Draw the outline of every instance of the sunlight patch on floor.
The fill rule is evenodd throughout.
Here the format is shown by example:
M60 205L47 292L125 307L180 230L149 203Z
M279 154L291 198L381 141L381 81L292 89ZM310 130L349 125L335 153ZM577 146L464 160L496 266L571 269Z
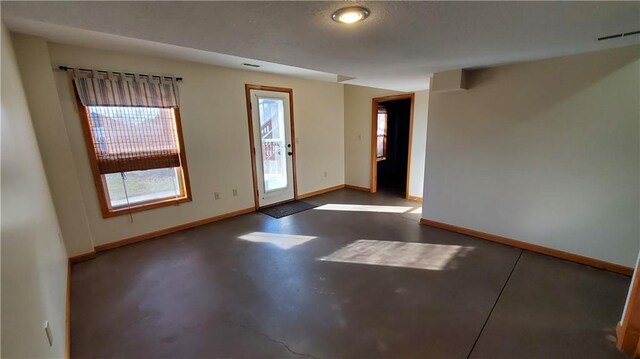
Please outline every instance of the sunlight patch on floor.
M313 236L296 235L288 234L270 233L264 232L253 232L238 237L239 239L248 241L252 242L263 243L269 243L278 247L286 250L316 238L318 237Z
M344 204L324 204L313 209L316 210L322 210L345 211L377 212L392 213L405 213L409 211L414 209L414 207L402 206L394 206L372 205L345 204Z
M455 245L446 245L423 243L415 243L375 240L367 240L363 239L350 244L325 257L319 258L319 260L324 261L376 265L433 270L443 270L454 257L465 254L474 248Z

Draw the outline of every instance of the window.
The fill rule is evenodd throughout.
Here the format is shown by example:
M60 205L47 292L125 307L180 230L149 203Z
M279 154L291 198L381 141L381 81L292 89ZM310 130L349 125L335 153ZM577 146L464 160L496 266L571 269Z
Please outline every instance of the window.
M387 155L387 134L388 116L386 108L382 106L379 106L377 116L377 161L385 160Z
M184 154L180 149L179 127L177 114L178 109L149 107L86 106L85 111L89 126L91 150L97 169L100 196L102 196L103 210L105 216L115 215L132 211L173 204L188 200Z
M113 208L123 207L128 205L173 198L179 198L184 196L184 186L182 186L182 175L179 167L170 168L125 172L117 174L108 174L104 175L105 179L106 191L109 198L109 205Z
M96 186L104 218L169 205L173 205L191 200L190 195L185 155L181 132L179 110L177 106L168 107L148 106L154 102L146 101L147 105L123 103L127 106L109 105L105 107L105 102L123 104L120 100L109 99L98 94L87 93L86 86L94 86L89 82L95 79L82 79L88 83L80 84L76 81L86 142L89 153ZM129 85L120 81L110 81L110 86L122 88ZM156 91L144 89L142 94L160 94L160 90ZM132 89L132 95L126 98L136 97Z

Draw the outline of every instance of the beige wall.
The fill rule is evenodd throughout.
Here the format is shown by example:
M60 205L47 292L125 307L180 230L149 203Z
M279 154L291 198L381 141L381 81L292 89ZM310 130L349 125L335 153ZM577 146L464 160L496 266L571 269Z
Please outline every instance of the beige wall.
M351 85L345 85L344 90L344 106L345 132L344 136L345 160L345 184L352 185L366 188L370 188L371 138L371 122L372 98L399 94L399 92L387 90Z
M34 126L49 184L63 234L71 256L93 251L92 236L87 217L86 210L77 174L76 164L67 135L67 129L63 116L49 56L47 43L38 38L13 34L16 56L19 60L20 75L27 91L26 95Z
M63 146L51 146L50 166L56 167L70 160L74 162L79 186L77 190L84 203L93 244L97 246L138 235L254 206L247 119L244 87L245 83L293 88L295 127L297 142L297 166L298 192L302 194L338 185L344 184L344 140L343 85L267 74L257 72L236 70L207 65L55 44L42 45L43 40L17 34L14 38L18 48L30 42L28 55L18 59L24 71L59 65L174 75L184 77L184 82L180 84L181 114L193 201L176 207L165 207L133 214L134 223L130 223L128 215L107 219L102 218L85 147L69 74L57 71L53 75L62 115L44 118L45 110L39 101L31 101L30 106L43 117L33 120L38 128L46 121L58 121L55 127L66 129L66 136L60 131L53 133L55 141L69 146L72 157L68 157ZM26 87L28 93L41 91L52 84L41 78L42 82ZM84 249L74 243L69 255L85 253ZM220 192L221 200L214 200L214 192ZM238 197L232 197L232 189L238 189ZM63 211L61 218L68 215Z
M344 106L345 130L345 176L346 184L362 187L370 188L371 154L371 115L373 98L400 94L400 92L352 85L345 85L344 93L345 97ZM424 169L424 157L426 146L427 112L429 99L428 91L415 92L413 131L412 135L410 186L409 191L411 196L422 197Z
M421 91L415 93L414 106L414 115L412 135L409 187L409 194L412 196L423 198L423 188L427 134L428 120L429 90Z
M2 23L1 56L1 174L2 209L1 226L1 303L1 326L2 358L15 358L63 357L65 350L65 319L67 256L59 235L60 231L44 171L22 84L20 79L10 37ZM43 326L45 319L49 321L53 336L53 346L49 346Z
M429 219L524 241L632 267L638 253L640 233L639 229L640 195L639 191L640 47L625 48L494 68L470 72L469 90L445 93L431 92L430 97L423 217Z

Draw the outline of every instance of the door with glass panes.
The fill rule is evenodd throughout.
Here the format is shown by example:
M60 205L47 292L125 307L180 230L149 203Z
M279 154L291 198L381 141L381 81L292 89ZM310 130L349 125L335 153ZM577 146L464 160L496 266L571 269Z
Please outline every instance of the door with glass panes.
M290 94L286 92L268 91L250 89L254 149L256 168L258 206L262 207L294 199L293 152L294 148L293 144L290 107Z

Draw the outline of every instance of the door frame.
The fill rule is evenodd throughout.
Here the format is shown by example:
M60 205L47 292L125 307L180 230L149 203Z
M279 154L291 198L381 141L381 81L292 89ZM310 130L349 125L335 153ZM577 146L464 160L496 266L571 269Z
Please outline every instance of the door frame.
M298 199L297 179L296 170L296 142L294 120L293 89L287 88L249 84L245 84L246 105L248 118L249 141L252 170L253 184L254 208L259 210L258 181L257 176L256 161L255 157L256 151L254 140L253 124L251 98L251 90L257 90L277 92L288 93L289 99L290 127L291 131L292 167L294 197L293 199L275 203L265 207L273 206L282 203L292 201Z
M411 168L411 154L413 131L413 122L415 106L415 93L408 93L404 94L394 95L372 98L372 105L371 132L371 160L370 183L370 193L377 193L377 113L379 103L388 101L410 99L410 121L408 145L407 171L406 180L406 189L405 198L410 200L411 198L409 191Z

